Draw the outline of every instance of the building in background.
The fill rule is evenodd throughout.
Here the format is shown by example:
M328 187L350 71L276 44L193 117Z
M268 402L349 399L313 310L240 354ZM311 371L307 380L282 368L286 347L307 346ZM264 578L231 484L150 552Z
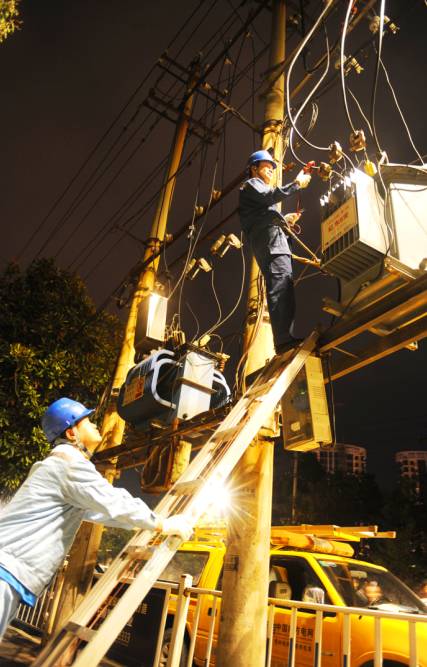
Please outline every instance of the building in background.
M367 451L364 447L353 445L337 443L333 448L319 449L315 451L316 456L319 462L328 473L332 473L340 471L349 474L358 475L366 472L366 467Z
M410 479L415 482L417 492L420 492L423 481L426 484L427 474L427 450L404 450L396 453L395 460L399 468L400 477Z

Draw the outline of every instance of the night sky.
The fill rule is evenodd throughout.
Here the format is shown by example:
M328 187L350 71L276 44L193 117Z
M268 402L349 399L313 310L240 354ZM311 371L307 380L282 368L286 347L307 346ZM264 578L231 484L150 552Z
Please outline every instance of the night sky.
M168 54L185 68L201 50L203 66L214 61L257 4L226 0L141 2L136 0L21 1L22 29L0 45L0 118L2 141L0 210L4 234L0 250L1 266L14 259L24 268L35 257L55 257L59 266L77 271L87 283L89 292L99 306L110 296L145 250L141 242L148 235L175 126L143 106L151 88L176 108L183 96L183 84L155 63L172 41ZM405 350L334 383L337 441L367 446L369 467L385 485L393 476L393 453L401 449L427 448L427 424L425 390L427 344L422 342L417 353ZM206 203L213 182L220 190L243 170L248 154L259 147L259 140L249 128L199 95L193 113L209 129L218 131L218 137L204 149L198 137L190 134L185 151L185 165L178 179L168 228L172 233L191 219L194 203ZM425 83L427 8L423 0L387 1L386 12L400 27L398 34L385 36L383 58L415 144L422 155L427 154ZM263 120L262 76L267 67L270 15L263 10L248 34L230 45L227 60L221 59L208 78L212 85L232 91L225 100L258 126ZM208 329L219 317L210 275L199 275L194 282L175 291L169 307L170 316L179 309L188 339ZM381 145L393 162L410 162L417 159L382 75L379 82L376 123ZM309 140L326 147L335 139L347 147L349 130L337 81L318 97L318 120ZM327 325L330 317L321 310L322 296L336 297L335 280L317 275L298 284L298 335L308 334L318 322ZM242 259L237 251L231 251L215 266L214 283L223 317L235 306L242 282ZM320 238L319 198L326 186L316 177L310 189L302 194L304 240L315 250ZM368 46L361 54L362 74L350 73L346 80L368 116L376 54ZM233 355L229 370L236 364L246 296L239 309L216 333L222 335L225 350ZM188 250L187 234L169 249L162 263L162 279L175 285L183 264L173 261ZM237 190L207 216L202 236L237 207ZM365 19L348 39L348 52L353 53L372 37ZM319 31L306 56L309 68L325 50L323 32ZM334 43L348 3L342 1L339 12L328 21L329 42ZM325 159L325 154L304 146L297 148L302 161ZM198 245L194 256L203 256L220 231ZM314 0L305 4L310 16L315 17L323 3ZM293 72L291 90L304 74L300 61ZM366 127L353 102L350 109L358 127ZM299 38L289 26L288 51L295 47ZM223 229L240 234L236 216ZM302 102L312 87L310 83L292 103ZM108 307L124 319L127 310L118 311L113 299ZM289 15L295 14L299 3L289 3ZM327 82L334 72L336 56L332 60ZM367 150L373 157L375 150L371 140ZM310 118L307 113L301 125L307 128ZM253 69L250 61L261 53Z

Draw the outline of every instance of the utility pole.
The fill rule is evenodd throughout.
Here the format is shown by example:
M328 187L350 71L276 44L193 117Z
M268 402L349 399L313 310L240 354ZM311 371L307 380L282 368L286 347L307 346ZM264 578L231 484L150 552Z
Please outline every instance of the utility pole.
M116 400L120 389L126 378L127 373L134 363L134 345L136 326L139 307L142 301L150 296L154 289L160 256L159 250L165 238L168 215L172 200L176 178L182 156L190 120L194 96L194 83L198 77L198 66L196 62L192 68L181 111L176 127L166 179L159 196L159 199L143 261L144 269L140 275L132 298L122 344L115 370L109 401L101 429L102 439L101 450L121 444L123 438L125 423L117 413ZM92 584L93 573L104 526L83 523L73 543L58 605L56 617L50 625L55 633L64 625L71 614L85 596ZM103 473L111 484L115 477L115 469L113 465Z
M270 436L274 434L274 427L271 423L261 430L257 438L251 444L237 466L233 475L232 486L236 511L230 515L223 579L223 592L219 635L217 651L217 666L222 667L264 667L266 654L267 608L272 499L273 465L273 444ZM284 116L284 74L275 80L276 65L285 61L286 11L285 0L272 0L272 34L269 67L272 84L266 97L262 148L273 149L279 167L276 171L278 184L281 184L282 140L282 131ZM271 327L266 319L257 325L254 304L259 304L258 283L259 269L253 259L248 300L248 321L245 332L244 352L247 356L246 373L264 366L266 360L274 355Z

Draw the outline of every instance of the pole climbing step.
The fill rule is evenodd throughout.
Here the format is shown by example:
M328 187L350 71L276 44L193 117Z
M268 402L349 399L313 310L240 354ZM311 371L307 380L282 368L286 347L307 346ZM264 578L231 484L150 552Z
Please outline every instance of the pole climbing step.
M54 667L67 649L79 638L87 642L72 664L76 667L96 666L110 647L181 545L179 537L154 536L151 531L142 530L134 535L72 615L67 624L46 646L33 663L33 667ZM206 510L217 485L225 481L251 442L255 437L299 372L316 345L319 334L315 331L294 351L275 356L262 370L255 381L235 405L190 464L178 481L159 503L155 511L163 517L178 513L184 514L193 527ZM107 609L108 598L121 579L126 577L133 579L111 610Z

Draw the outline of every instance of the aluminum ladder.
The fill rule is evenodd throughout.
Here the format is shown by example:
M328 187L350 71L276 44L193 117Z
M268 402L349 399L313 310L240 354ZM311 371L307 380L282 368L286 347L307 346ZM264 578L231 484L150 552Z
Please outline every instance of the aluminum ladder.
M152 531L142 530L135 534L72 615L64 628L51 639L33 663L33 667L53 667L77 638L87 644L79 653L72 664L76 667L93 667L101 660L181 545L179 537L154 536ZM273 411L283 395L292 383L316 345L319 333L315 330L299 347L292 351L274 357L262 370L254 382L246 391L190 464L181 477L159 503L155 512L165 517L178 513L183 513L194 526L209 504L210 490L226 480L245 451ZM108 610L107 601L115 586L125 577L134 577L113 608Z

